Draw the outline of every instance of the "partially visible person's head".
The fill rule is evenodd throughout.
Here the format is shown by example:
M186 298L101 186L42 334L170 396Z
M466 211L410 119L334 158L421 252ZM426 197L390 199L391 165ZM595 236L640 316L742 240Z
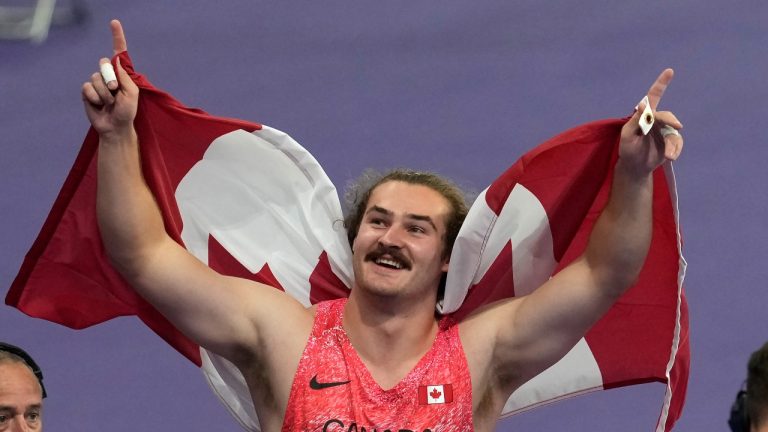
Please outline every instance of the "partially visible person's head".
M749 359L746 386L746 410L751 426L753 432L761 432L768 431L768 342L759 349L753 353Z
M10 344L0 343L0 431L42 431L42 400L45 396L45 391L42 382L42 374L36 364L26 352Z
M468 211L468 207L464 192L459 187L449 180L433 173L402 169L398 169L385 173L381 173L371 170L365 171L362 176L349 186L345 194L347 212L344 223L347 233L350 246L352 246L356 237L371 194L375 188L387 182L398 181L414 185L420 185L425 186L437 192L447 200L450 206L451 210L446 220L446 232L444 240L443 257L447 259L450 255L455 240Z

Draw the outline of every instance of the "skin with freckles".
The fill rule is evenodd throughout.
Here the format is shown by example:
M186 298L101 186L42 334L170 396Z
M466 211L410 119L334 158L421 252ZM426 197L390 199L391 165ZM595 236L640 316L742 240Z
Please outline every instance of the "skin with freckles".
M0 431L4 432L27 431L42 431L42 390L37 379L29 368L23 363L12 361L0 361Z
M99 136L97 206L98 222L104 246L113 264L134 289L195 343L231 361L244 374L263 431L280 431L295 373L313 324L315 308L306 308L286 293L252 281L220 275L201 263L167 235L159 209L141 173L138 136L133 126L140 96L138 88L118 62L116 69L117 80L106 83L97 71L81 88L86 115ZM674 74L669 68L655 80L646 94L656 122L647 136L640 133L639 118L645 106L641 106L622 128L610 199L595 224L585 252L529 295L488 304L457 324L471 378L474 431L491 431L510 393L564 356L637 278L650 246L654 168L680 156L683 145L682 135L661 135L661 127L683 128L673 112L656 110ZM435 303L441 276L450 268L445 242L450 205L444 196L427 186L387 180L370 193L353 245L354 285L345 306L342 325L350 341L376 383L388 390L402 380L432 345L438 330ZM128 48L120 22L111 22L114 55Z

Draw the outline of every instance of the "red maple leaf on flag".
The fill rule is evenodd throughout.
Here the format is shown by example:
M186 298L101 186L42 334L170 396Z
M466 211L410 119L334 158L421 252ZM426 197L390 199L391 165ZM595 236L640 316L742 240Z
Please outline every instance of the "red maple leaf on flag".
M438 399L442 394L441 392L436 389L433 389L430 393L431 398L434 399Z

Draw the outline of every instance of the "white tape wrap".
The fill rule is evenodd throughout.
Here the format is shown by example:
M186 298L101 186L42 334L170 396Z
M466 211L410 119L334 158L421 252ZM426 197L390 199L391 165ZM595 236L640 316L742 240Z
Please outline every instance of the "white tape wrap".
M660 133L665 137L669 135L673 135L680 136L680 135L679 131L672 127L668 125L666 125L660 129Z
M118 81L116 76L115 71L111 63L105 62L100 65L100 72L105 83L108 83L112 81Z
M642 131L643 135L647 135L654 123L655 119L652 110L651 111L649 100L646 95L641 101L635 108L637 110L639 107L639 105L644 103L644 109L640 117L639 121L639 125Z

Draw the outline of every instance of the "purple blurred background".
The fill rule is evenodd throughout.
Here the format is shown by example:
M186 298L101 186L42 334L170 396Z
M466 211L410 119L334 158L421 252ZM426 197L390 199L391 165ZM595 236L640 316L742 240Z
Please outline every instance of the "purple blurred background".
M45 43L0 41L0 180L0 223L3 245L0 249L0 292L4 295L39 230L77 153L88 125L80 103L80 86L97 67L98 58L112 54L108 19L121 18L137 70L188 105L200 107L213 114L258 121L288 132L316 156L339 188L365 168L404 166L437 170L479 191L531 146L563 130L585 121L626 115L664 67L673 67L677 74L659 108L674 110L685 125L686 151L676 165L685 256L690 264L686 284L690 309L692 362L687 405L676 431L726 430L727 411L744 377L747 355L768 339L766 275L768 201L766 197L768 148L759 127L766 122L768 93L768 2L753 0L734 2L675 1L489 2L336 1L310 2L106 1L84 3L90 15L83 24L53 27ZM47 431L239 430L207 386L200 371L133 318L120 319L79 332L28 317L4 305L0 309L0 339L26 347L44 369L48 391L45 419ZM498 431L652 431L664 393L661 383L595 393L562 402L499 421Z

